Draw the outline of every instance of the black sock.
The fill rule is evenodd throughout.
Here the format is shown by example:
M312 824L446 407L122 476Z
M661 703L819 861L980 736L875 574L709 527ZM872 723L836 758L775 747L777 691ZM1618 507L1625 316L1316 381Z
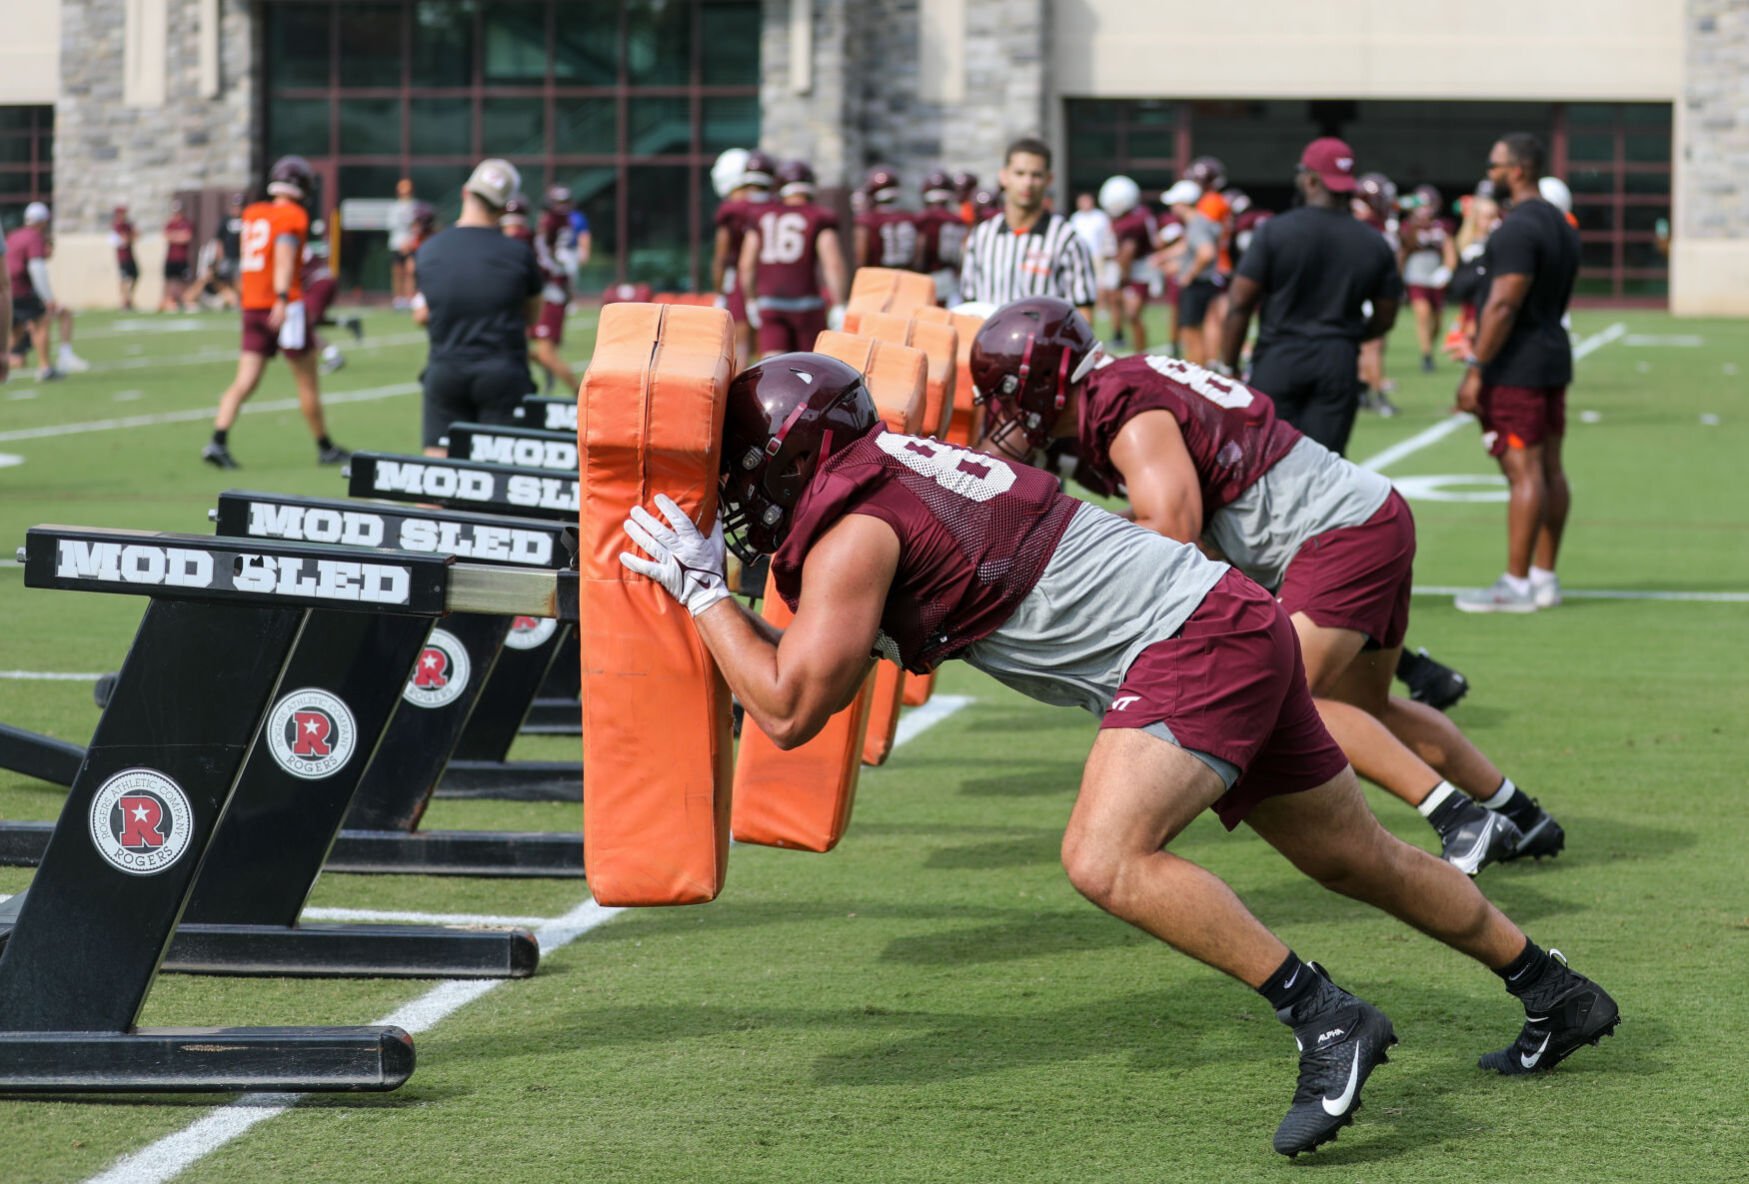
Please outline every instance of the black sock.
M1395 675L1398 680L1407 682L1423 660L1420 654L1403 649L1400 653Z
M1428 821L1437 832L1443 835L1454 826L1460 825L1468 818L1472 811L1481 809L1473 800L1461 792L1452 792L1446 800L1436 807L1428 817Z
M317 445L320 450L329 450L333 447L332 442L329 436L325 434L317 439Z
M1549 955L1527 938L1525 946L1519 955L1506 966L1495 971L1503 980L1509 992L1518 996L1532 984L1539 980L1550 961Z
M1499 811L1522 829L1527 829L1535 823L1541 811L1535 800L1520 787L1515 787L1516 791L1509 802Z
M1291 1008L1315 989L1320 980L1316 972L1290 950L1285 960L1257 990L1278 1013Z
M212 442L221 447L227 446L228 429L214 429L212 436Z

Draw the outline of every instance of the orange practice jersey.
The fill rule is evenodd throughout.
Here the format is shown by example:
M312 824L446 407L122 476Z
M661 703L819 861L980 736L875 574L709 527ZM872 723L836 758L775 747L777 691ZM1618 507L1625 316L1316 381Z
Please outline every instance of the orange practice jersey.
M241 289L241 304L245 310L270 309L275 300L273 267L274 245L278 238L288 235L296 238L288 299L294 301L302 297L301 259L308 234L309 216L302 207L291 201L254 202L244 210L239 240Z

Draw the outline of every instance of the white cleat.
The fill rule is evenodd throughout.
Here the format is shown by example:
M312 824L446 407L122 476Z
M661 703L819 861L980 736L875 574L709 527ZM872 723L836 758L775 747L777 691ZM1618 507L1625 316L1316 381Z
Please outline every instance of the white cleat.
M1534 613L1539 607L1535 593L1530 590L1520 593L1508 585L1507 578L1503 576L1488 588L1460 592L1454 599L1455 607L1460 611L1468 613Z
M1532 581L1532 593L1537 609L1559 607L1563 601L1558 575L1545 581Z

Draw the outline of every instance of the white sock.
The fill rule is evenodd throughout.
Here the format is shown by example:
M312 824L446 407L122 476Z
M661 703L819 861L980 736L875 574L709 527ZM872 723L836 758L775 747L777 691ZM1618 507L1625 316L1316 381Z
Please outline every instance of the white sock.
M1430 817L1433 812L1450 797L1460 791L1448 781L1442 780L1417 807L1419 813L1424 817Z
M1502 578L1513 592L1518 595L1526 595L1531 589L1531 582L1529 578L1519 577L1514 576L1509 573L1505 573Z
M1517 788L1510 778L1506 777L1495 793L1490 797L1483 800L1479 803L1489 810L1500 810L1511 802L1517 792Z
M1534 565L1529 568L1529 581L1533 586L1551 583L1556 581L1557 575L1554 570L1541 568Z

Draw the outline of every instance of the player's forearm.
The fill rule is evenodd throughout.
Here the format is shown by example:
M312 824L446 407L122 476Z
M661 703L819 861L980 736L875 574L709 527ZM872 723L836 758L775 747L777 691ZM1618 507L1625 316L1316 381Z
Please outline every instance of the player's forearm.
M294 271L297 265L297 249L291 240L281 239L276 241L274 249L273 290L276 297L286 298L290 293Z
M825 284L834 304L842 305L847 301L848 281L848 269L841 252L828 249L822 253L821 267Z
M1487 363L1494 359L1509 337L1518 310L1517 306L1496 296L1490 298L1480 314L1473 354L1480 362Z
M771 629L738 601L728 597L694 618L700 637L711 652L732 692L757 725L781 749L792 749L817 735L834 711L833 695L823 695L797 672L785 669Z

